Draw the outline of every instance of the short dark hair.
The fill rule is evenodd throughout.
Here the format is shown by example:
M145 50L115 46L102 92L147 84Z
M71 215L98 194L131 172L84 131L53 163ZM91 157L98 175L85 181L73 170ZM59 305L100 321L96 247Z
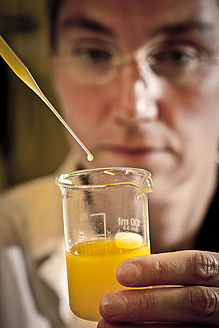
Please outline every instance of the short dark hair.
M47 13L49 21L49 31L50 43L51 45L53 50L55 50L55 31L57 15L59 8L61 4L62 0L47 0Z
M57 15L58 11L63 0L46 0L47 2L47 12L49 20L49 27L50 43L52 47L53 51L55 51L55 31ZM218 6L219 8L219 0L215 0Z

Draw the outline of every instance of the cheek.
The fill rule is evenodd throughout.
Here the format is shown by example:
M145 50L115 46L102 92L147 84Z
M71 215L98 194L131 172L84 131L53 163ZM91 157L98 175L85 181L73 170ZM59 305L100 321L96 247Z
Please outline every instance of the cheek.
M164 99L169 106L166 105L166 109L163 113L163 119L169 124L170 128L176 131L181 141L183 157L191 160L198 156L209 154L212 154L213 158L215 155L215 151L218 147L219 133L219 110L218 106L219 102L219 81L215 79L205 79L204 82L191 87L168 90L165 94L169 95Z
M201 84L199 87L192 90L188 90L185 94L186 104L186 113L188 118L187 121L191 120L191 124L193 124L193 129L204 139L208 142L213 142L218 139L219 131L219 80L216 84L214 80L210 81L206 80L205 83Z
M65 74L61 72L57 72L55 76L55 85L61 102L63 114L65 118L70 125L72 129L82 137L89 134L89 131L93 131L97 124L100 124L104 117L104 108L107 108L106 98L103 91L100 87L95 87L79 85L70 78Z

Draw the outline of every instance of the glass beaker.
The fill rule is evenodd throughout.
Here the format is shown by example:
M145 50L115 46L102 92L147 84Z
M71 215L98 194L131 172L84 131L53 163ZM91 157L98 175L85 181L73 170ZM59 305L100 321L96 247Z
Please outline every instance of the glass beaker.
M126 168L102 168L77 171L70 174L64 174L57 178L56 182L60 188L62 193L64 225L69 294L69 301L72 312L84 319L95 321L100 320L99 303L102 296L108 292L126 288L117 283L115 272L118 266L122 261L135 256L150 254L150 249L147 193L153 190L151 175L148 171L142 169Z

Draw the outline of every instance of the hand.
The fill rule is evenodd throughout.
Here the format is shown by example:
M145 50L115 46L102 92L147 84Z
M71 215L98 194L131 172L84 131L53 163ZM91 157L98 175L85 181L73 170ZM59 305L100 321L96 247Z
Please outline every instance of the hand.
M219 324L219 254L215 253L196 251L182 251L178 252L149 255L134 258L127 260L120 265L117 270L117 279L123 285L130 287L137 287L156 286L150 289L130 290L122 290L107 294L103 297L100 303L100 313L106 321L127 322L176 322L205 323L213 325ZM103 325L98 327L108 327Z

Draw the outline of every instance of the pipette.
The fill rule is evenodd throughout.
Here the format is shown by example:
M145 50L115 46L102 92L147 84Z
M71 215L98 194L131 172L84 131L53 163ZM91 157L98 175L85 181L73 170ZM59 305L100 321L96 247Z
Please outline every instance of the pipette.
M39 96L50 109L53 113L59 120L78 143L86 153L88 161L92 161L93 160L93 156L90 152L85 146L82 142L72 130L66 122L50 102L41 90L33 77L30 72L24 64L14 52L2 37L0 34L0 54L9 66L19 78Z

